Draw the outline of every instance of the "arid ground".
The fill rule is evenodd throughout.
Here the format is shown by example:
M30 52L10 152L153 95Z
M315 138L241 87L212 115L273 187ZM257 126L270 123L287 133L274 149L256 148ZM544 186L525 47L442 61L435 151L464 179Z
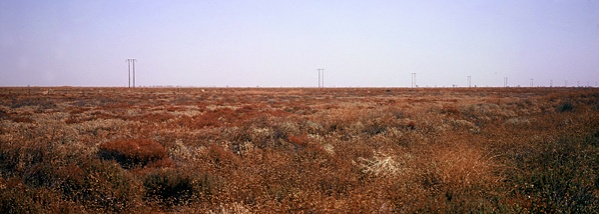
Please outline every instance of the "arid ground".
M0 88L0 213L58 213L109 212L146 213L162 212L207 213L461 213L467 212L526 213L549 212L593 213L599 210L599 88L326 88L74 88L33 88Z

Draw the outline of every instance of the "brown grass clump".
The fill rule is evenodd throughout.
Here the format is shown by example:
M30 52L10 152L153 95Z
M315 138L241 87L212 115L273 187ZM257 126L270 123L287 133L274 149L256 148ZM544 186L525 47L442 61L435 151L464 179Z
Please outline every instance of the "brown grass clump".
M132 140L123 140L111 141L100 144L98 154L103 159L110 160L114 160L125 168L131 168L139 166L143 167L155 163L160 163L167 166L169 162L165 148L160 144L152 140L142 139L136 139Z
M477 148L473 146L463 145L451 145L453 146L439 148L433 152L433 159L442 182L460 188L467 188L475 186L482 186L490 184L499 180L498 178L494 176L495 169L497 166L493 161L493 157Z

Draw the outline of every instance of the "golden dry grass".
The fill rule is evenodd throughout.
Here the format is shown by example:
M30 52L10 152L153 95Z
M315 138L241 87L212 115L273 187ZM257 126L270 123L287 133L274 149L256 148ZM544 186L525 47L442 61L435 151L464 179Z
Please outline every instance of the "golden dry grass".
M588 88L431 88L424 89L344 88L319 89L311 88L76 88L0 88L0 211L5 213L124 212L132 213L155 212L212 213L331 213L496 212L500 213L559 212L592 213L599 208L599 90Z

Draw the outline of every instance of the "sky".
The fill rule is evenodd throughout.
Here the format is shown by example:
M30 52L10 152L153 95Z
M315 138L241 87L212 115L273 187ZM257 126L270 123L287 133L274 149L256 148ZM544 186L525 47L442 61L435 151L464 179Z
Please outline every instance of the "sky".
M136 86L248 87L316 87L318 83L318 68L325 69L325 87L411 87L412 73L416 73L416 84L420 87L438 87L467 86L467 76L471 77L471 86L502 87L507 76L509 86L556 86L598 86L599 78L599 0L506 0L498 1L460 0L383 1L325 0L121 0L1 0L0 5L0 86L79 86L128 87L128 58L136 58Z

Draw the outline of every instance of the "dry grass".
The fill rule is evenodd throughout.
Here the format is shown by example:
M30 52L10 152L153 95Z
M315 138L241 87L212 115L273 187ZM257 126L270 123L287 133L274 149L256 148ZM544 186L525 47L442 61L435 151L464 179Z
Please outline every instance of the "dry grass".
M399 89L363 88L312 89L186 88L163 89L85 88L1 88L0 93L0 213L171 212L196 213L459 213L473 212L494 213L594 213L599 207L599 90L586 88L505 88Z

